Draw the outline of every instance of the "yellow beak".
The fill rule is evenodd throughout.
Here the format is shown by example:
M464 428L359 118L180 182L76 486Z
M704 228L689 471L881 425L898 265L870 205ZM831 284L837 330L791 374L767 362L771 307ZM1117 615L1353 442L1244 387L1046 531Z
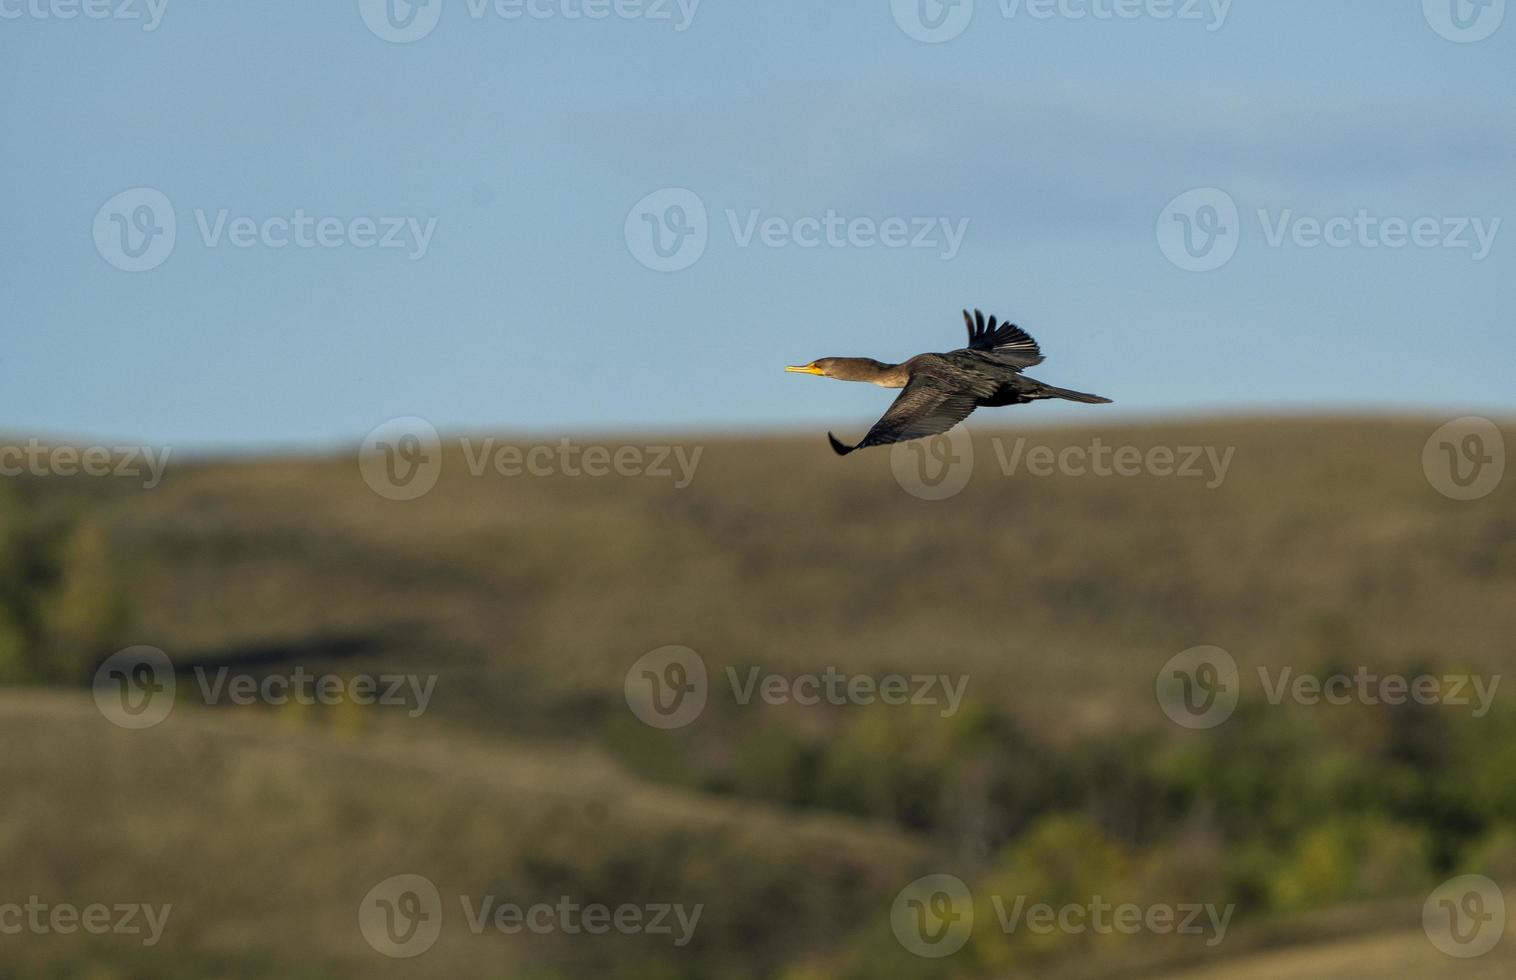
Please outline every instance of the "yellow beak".
M816 366L813 362L802 366L787 366L785 371L793 373L800 373L816 375L823 375L823 371Z

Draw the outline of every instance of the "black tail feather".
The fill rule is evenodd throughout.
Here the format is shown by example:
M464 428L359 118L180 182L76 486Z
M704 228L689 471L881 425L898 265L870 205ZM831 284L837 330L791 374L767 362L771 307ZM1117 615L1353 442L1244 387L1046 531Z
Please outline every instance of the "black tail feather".
M1034 398L1057 398L1085 404L1109 404L1112 400L1102 396L1042 384L1040 389L1035 393Z

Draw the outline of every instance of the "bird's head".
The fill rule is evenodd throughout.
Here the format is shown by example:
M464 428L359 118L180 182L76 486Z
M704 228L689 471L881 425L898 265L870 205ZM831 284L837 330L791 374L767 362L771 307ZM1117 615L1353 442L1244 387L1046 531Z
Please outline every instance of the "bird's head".
M786 370L793 373L811 374L846 381L856 381L882 384L886 383L886 371L889 366L871 358L829 357L819 359L801 366L788 366Z
M816 360L803 365L785 367L787 372L809 374L825 377L834 377L840 358L833 358L829 357Z

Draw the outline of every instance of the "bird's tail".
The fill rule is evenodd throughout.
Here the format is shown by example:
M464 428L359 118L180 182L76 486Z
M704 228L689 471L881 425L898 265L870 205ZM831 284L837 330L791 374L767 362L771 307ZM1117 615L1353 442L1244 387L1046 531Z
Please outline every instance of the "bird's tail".
M1034 393L1033 398L1057 398L1085 404L1104 404L1111 403L1111 399L1102 396L1056 387L1039 382L1040 388Z

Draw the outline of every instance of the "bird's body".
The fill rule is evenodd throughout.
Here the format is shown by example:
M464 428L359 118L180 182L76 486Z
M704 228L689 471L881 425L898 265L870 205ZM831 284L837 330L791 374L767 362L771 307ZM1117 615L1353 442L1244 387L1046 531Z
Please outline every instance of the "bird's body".
M950 352L920 354L896 365L865 358L823 358L806 365L787 368L790 372L814 374L841 380L869 382L884 387L905 389L860 443L850 447L828 434L832 446L841 456L857 449L926 437L947 431L979 407L998 407L1051 398L1094 404L1110 402L1108 398L1047 385L1023 374L1023 369L1044 361L1036 341L1018 327L1009 323L998 326L993 316L987 321L977 310L973 316L964 311L970 345Z

